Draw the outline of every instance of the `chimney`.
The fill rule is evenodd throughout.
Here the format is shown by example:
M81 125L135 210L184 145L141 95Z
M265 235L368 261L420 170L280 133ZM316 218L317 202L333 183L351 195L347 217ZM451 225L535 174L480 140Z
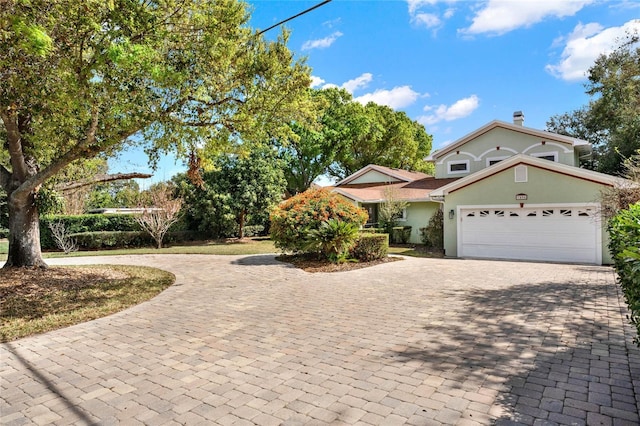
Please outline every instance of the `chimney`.
M522 111L515 111L513 114L513 123L516 125L523 126L524 120L524 115Z

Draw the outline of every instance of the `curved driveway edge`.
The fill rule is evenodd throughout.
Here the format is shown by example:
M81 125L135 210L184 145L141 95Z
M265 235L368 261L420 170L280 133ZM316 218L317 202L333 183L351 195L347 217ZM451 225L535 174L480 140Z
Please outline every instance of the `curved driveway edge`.
M74 263L144 264L174 272L177 282L154 299L114 315L72 327L0 345L0 425L43 424L159 425L256 424L260 425L353 424L471 425L476 424L560 424L611 425L639 423L640 353L632 343L633 331L627 324L626 311L611 268L579 265L413 258L344 273L309 274L274 260L274 256L145 255L48 260L49 264Z

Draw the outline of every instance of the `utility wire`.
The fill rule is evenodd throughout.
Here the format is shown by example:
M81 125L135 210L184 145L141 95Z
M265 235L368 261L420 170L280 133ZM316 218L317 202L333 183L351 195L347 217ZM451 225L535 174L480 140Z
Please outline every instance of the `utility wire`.
M268 28L258 32L257 35L260 35L268 31L289 21L301 16L318 8L332 1L333 0L324 0L324 1L293 16L288 18L273 25Z

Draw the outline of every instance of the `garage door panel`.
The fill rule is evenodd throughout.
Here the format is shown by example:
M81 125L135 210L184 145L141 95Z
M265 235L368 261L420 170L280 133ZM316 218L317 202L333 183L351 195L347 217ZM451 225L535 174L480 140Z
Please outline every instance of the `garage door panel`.
M460 233L461 256L466 257L560 261L594 263L598 262L599 239L600 227L594 218L593 208L583 207L563 207L513 210L496 208L461 209Z

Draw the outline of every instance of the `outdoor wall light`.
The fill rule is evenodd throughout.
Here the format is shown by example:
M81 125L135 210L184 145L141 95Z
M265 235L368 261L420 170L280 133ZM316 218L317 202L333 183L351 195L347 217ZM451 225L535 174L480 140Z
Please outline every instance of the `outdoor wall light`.
M452 208L449 212L449 219L453 219L455 214L455 212Z

